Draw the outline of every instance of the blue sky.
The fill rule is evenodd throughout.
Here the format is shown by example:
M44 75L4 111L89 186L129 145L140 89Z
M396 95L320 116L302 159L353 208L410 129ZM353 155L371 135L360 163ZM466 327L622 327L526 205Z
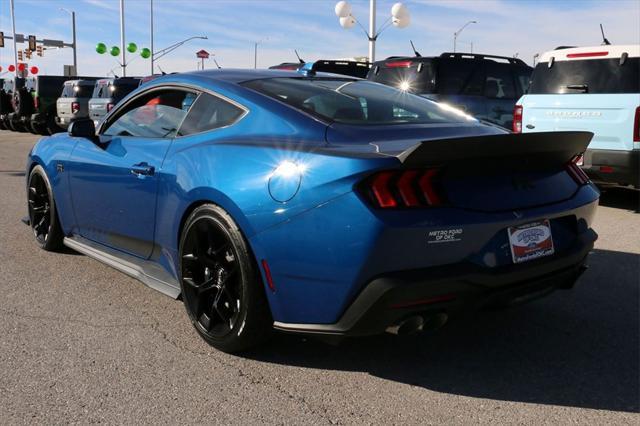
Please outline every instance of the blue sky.
M467 27L459 38L459 50L468 50L473 41L474 51L511 56L515 54L531 64L533 54L562 45L597 45L601 42L598 24L603 23L609 40L616 44L640 43L640 0L581 1L575 0L408 0L403 2L411 12L411 25L406 29L389 28L380 36L377 46L377 58L411 53L409 40L413 40L422 55L433 55L452 50L453 32L470 19L479 23ZM209 39L190 42L158 62L166 72L196 69L195 51L203 48L211 52L223 67L253 67L253 41L266 39L259 47L259 66L264 67L285 61L295 61L294 48L307 60L363 56L367 55L367 40L360 29L342 30L334 13L335 0L154 0L155 18L155 45L157 50L194 35L206 35ZM112 57L95 53L95 43L103 42L110 46L119 44L119 0L16 0L16 32L51 39L71 40L70 16L59 8L75 10L77 15L79 73L87 75L104 75L118 65ZM149 0L125 0L126 40L142 47L149 47ZM33 59L30 64L38 66L42 73L57 74L62 73L62 65L73 63L70 49L47 51L44 58ZM0 5L0 29L8 36L11 32L9 0L1 0ZM369 0L351 0L354 15L367 27ZM149 74L149 61L138 57L129 66L128 75ZM13 57L12 45L8 39L0 52L0 64L5 70ZM389 17L394 1L378 0L378 23Z

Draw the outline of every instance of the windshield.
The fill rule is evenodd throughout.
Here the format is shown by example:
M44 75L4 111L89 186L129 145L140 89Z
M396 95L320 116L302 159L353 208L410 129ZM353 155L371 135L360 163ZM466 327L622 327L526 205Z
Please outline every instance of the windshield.
M410 124L428 124L475 121L475 119L449 107L438 104L421 97L383 85L366 81L324 78L275 78L271 79L253 80L243 84L248 87L268 96L288 104L295 108L329 121L348 124L369 125Z
M582 93L599 94L624 93L640 93L640 58L627 58L623 65L620 65L620 57L611 59L598 59L563 61L555 61L550 68L548 62L539 63L535 68L529 90L529 94L578 94Z

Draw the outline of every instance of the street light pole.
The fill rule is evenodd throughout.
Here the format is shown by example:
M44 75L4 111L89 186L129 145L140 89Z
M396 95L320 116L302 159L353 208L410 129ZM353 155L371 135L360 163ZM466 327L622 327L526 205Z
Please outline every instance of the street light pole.
M10 0L10 8L12 23L13 40L14 56L14 62L16 76L18 73L18 61L16 37L15 20L15 15L14 0Z
M126 66L125 43L125 34L124 11L124 0L120 0L120 25L121 47L121 59L122 73L122 77L126 77Z
M77 55L76 50L77 52L76 35L76 30L75 11L71 11L65 8L60 8L60 10L69 13L71 17L72 21L72 42L71 46L73 50L73 75L76 76L78 75L77 66Z
M254 42L254 69L257 69L257 50L258 42Z
M458 31L454 32L454 44L453 51L455 54L456 50L457 44L457 39L460 34L468 25L477 23L477 21L473 20L475 21L469 21L462 26Z
M376 0L370 0L370 6L369 29L369 62L372 63L375 61L375 43L377 38L376 29Z
M76 32L76 28L75 11L71 11L72 25L72 36L73 42L72 40L73 48L73 60L74 72L74 76L78 76L77 61L77 51Z
M151 75L155 74L154 73L154 21L153 0L150 0L150 48L151 54L150 58L151 66Z

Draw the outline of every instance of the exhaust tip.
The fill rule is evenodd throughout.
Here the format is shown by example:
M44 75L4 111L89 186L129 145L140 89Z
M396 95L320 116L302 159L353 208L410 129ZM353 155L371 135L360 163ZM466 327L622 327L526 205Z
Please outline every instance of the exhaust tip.
M423 330L424 324L425 322L423 316L412 316L394 325L387 327L386 332L391 334L398 335L405 335L414 334L419 332Z
M430 315L426 318L420 315L412 316L386 328L386 332L395 335L409 335L428 330L436 330L442 327L447 322L449 317L446 313L438 313L436 314Z

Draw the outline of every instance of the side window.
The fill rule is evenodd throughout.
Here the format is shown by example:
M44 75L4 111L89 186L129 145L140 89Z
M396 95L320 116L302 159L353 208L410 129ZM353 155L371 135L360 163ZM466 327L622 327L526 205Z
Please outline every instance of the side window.
M175 136L190 108L192 101L197 95L191 92L173 89L167 90L155 90L136 99L116 114L115 120L110 122L103 134L114 136L132 136L154 138L170 138Z
M489 98L506 99L516 99L516 93L512 75L508 66L501 64L487 64L487 72L484 90L484 96Z
M178 136L184 136L207 131L222 127L228 126L236 122L244 114L244 110L216 96L211 95L207 93L201 93L199 97L194 101L190 101L193 105L178 132Z

